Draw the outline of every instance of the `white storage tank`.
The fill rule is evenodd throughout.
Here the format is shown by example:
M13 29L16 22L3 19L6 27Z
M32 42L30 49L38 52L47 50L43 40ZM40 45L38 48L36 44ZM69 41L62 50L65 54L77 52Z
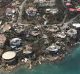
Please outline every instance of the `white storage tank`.
M4 52L2 55L2 61L7 64L13 64L17 63L16 58L16 52L12 51L6 51L8 52Z

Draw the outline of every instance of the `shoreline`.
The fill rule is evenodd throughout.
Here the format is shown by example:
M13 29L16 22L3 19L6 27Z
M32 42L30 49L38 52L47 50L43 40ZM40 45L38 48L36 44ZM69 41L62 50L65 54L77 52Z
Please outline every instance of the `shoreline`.
M51 58L50 54L46 59L45 61L45 59L41 61L39 60L35 61L32 65L31 63L31 67L28 63L30 62L24 63L17 63L19 64L12 67L14 68L11 69L12 66L8 66L9 68L10 69L7 68L3 70L4 69L0 69L2 73L3 71L5 74L5 72L9 73L10 72L14 72L14 71L24 67L24 68L28 69L32 69L31 70L35 67L40 64L49 63L54 63L52 64L57 63L58 63L63 60L65 59L65 57L69 55L73 50L71 50L66 53L68 54L64 54L60 56L53 57ZM70 49L73 49L75 48L80 45L75 45L75 46ZM53 60L53 58L54 58L54 59ZM51 60L50 61L50 59L51 59Z
M67 11L65 9L62 13L63 8L61 4L60 10L58 7L58 3L56 7L56 3L54 0L55 6L55 8L51 7L48 7L50 6L51 2L48 2L48 3L49 6L40 7L42 6L37 6L38 4L33 2L33 1L30 2L26 0L22 1L17 1L15 0L11 2L10 6L5 8L6 10L5 9L4 13L5 11L4 23L2 19L0 22L1 22L0 35L0 48L2 52L0 54L0 65L1 70L9 72L13 71L18 68L22 66L23 65L27 65L25 66L29 69L31 69L39 64L45 63L52 62L54 63L59 62L65 58L66 56L66 55L70 54L73 50L72 49L77 46L77 42L79 42L80 40L80 24L77 24L74 22L76 18L78 21L78 19L80 15L74 15L74 13L72 14L76 17L72 18L69 13L69 15L63 13ZM70 20L67 22L65 22L65 21ZM45 5L44 2L43 5ZM69 16L69 20L68 18L68 16ZM67 20L66 19L67 16Z

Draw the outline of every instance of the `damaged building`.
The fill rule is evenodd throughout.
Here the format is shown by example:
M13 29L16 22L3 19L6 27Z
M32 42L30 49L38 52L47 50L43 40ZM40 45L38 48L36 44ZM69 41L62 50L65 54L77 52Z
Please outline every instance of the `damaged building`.
M54 6L55 4L55 0L34 0L34 3L38 3L40 7L41 5L41 7L44 6Z

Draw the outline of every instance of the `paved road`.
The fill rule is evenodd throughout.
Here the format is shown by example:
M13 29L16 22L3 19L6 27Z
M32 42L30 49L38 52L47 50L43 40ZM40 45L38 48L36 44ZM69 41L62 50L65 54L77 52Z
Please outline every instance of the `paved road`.
M18 21L16 22L21 23L22 19L22 14L24 6L25 5L27 0L24 0L20 6L19 7L20 11L19 9Z

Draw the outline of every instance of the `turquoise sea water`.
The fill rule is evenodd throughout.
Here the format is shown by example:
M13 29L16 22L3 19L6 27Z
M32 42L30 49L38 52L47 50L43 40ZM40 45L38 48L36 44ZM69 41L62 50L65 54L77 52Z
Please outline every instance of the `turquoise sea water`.
M8 74L80 74L80 46L76 48L75 48L73 52L68 56L64 59L66 60L64 60L59 63L55 64L45 64L39 65L32 69L33 70L28 70L25 68L21 68L11 73ZM0 73L3 74L5 73Z

